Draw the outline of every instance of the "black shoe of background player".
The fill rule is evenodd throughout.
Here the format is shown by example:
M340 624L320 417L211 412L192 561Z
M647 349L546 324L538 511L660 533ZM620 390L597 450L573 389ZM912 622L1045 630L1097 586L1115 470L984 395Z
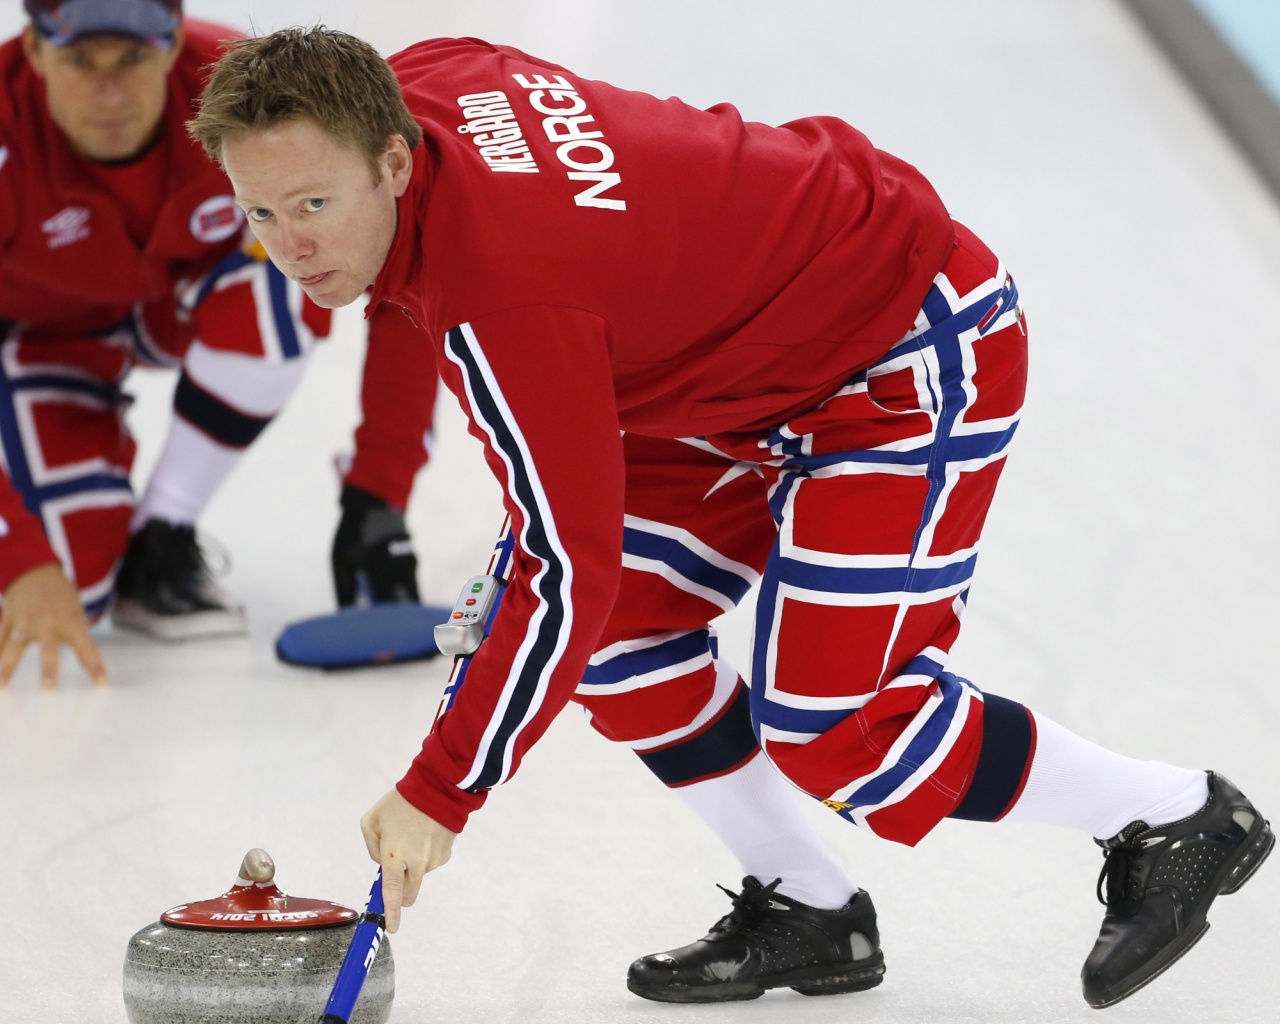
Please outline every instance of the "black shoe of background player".
M1155 978L1191 948L1208 929L1207 912L1216 895L1234 893L1250 878L1274 846L1274 833L1249 800L1229 780L1210 772L1208 776L1210 798L1196 814L1175 823L1154 828L1141 821L1133 822L1111 839L1099 842L1107 856L1099 882L1099 898L1107 908L1100 935L1081 972L1085 1000L1097 1009L1119 1002ZM1101 893L1105 878L1106 896Z
M115 625L166 640L181 640L246 633L247 625L244 610L216 585L195 536L194 527L151 519L131 537L117 576L111 618Z
M629 990L643 998L668 1002L714 1002L757 998L770 988L788 987L807 995L827 995L868 989L881 983L885 969L871 896L859 890L845 907L830 911L818 910L774 892L780 879L766 886L748 875L740 895L724 890L733 900L733 910L714 925L706 937L682 948L643 957L630 966L627 983Z
M403 514L375 495L348 484L343 487L340 500L342 515L331 547L331 563L338 606L343 607L364 603L416 602L420 599L416 581L417 561Z

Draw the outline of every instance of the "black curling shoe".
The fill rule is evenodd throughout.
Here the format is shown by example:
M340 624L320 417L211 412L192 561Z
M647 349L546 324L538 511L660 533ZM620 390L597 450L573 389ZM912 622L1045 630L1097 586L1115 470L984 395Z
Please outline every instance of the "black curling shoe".
M845 907L830 911L816 909L774 892L781 879L766 886L748 875L740 895L724 890L733 900L733 910L715 924L704 938L678 949L646 956L631 964L626 984L631 992L648 999L667 1002L712 1002L755 999L771 988L789 987L806 995L827 995L868 989L881 983L885 969L871 897L859 890Z
M1099 842L1107 856L1099 882L1099 898L1107 908L1099 938L1082 969L1084 999L1095 1008L1104 1008L1124 999L1162 973L1195 944L1210 926L1205 916L1216 895L1234 893L1250 878L1273 848L1275 839L1268 823L1229 780L1209 772L1209 801L1194 815L1172 824L1152 828L1142 821L1133 822L1111 839ZM1106 896L1101 893L1105 878Z
M176 641L247 633L245 610L217 586L192 527L151 519L130 539L116 579L112 619L115 625L165 640Z

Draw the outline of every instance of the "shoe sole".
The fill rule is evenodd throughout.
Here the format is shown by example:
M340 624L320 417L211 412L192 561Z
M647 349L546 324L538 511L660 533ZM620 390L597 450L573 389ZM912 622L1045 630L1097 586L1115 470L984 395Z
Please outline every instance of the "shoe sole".
M169 642L178 642L208 638L246 635L248 631L247 623L243 615L224 611L197 612L178 616L157 616L138 603L128 599L118 599L111 611L111 622L117 627Z
M818 979L790 984L793 990L807 996L818 996L839 994L870 989L879 985L883 980L885 969L882 956L877 954L878 959L875 963ZM873 960L877 958L867 958Z
M1128 978L1124 990L1097 1001L1086 995L1086 1001L1095 1009L1107 1008L1127 998L1157 978L1171 967L1201 939L1210 927L1206 914L1212 905L1212 900L1205 910L1206 917L1194 931L1187 931L1180 935L1156 957ZM1218 897L1235 893L1249 880L1271 853L1275 843L1275 836L1266 820L1259 818L1263 825L1253 839L1244 844L1236 859L1230 863L1217 893Z
M802 994L812 996L833 995L870 989L882 983L885 967L882 953L857 961L857 965L832 972L829 964L797 969L762 979L693 988L645 987L628 978L627 987L632 993L648 1000L675 1003L707 1003L758 999L769 989L789 987Z

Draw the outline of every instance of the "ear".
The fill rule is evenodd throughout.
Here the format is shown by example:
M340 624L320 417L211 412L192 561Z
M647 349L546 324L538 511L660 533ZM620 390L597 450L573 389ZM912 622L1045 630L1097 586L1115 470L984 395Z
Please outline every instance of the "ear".
M29 22L24 28L22 34L22 47L24 54L33 70L41 78L45 77L44 56L41 46L42 42Z
M412 153L405 138L397 132L390 137L384 157L386 172L390 180L394 197L399 198L407 191L412 172L413 162Z

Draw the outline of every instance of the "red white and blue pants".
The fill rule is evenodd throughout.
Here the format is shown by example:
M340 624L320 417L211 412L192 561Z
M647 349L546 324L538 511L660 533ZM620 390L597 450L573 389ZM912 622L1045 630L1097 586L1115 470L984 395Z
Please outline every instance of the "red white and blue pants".
M760 437L670 440L625 436L628 477L622 590L604 637L575 695L600 733L630 745L662 780L673 787L728 773L762 751L793 783L845 817L891 839L914 845L945 816L995 820L1019 795L1034 748L1034 725L1025 707L982 691L947 669L948 654L960 629L983 526L1022 407L1026 376L1026 331L1013 282L993 254L967 230L957 225L957 247L930 289L914 329L875 365L855 375L828 400ZM719 655L710 622L759 585L748 689Z
M260 253L251 247L233 252L197 280L179 285L173 298L137 307L124 320L94 332L43 331L0 320L0 468L28 511L35 516L91 616L99 615L110 599L117 566L127 543L134 498L129 476L137 448L124 419L130 400L122 387L128 371L136 365L182 368L173 401L174 413L227 449L245 449L272 418L236 407L227 381L206 382L186 358L196 345L220 353L235 353L255 362L280 365L303 357L316 339L329 333L330 313L315 306Z

